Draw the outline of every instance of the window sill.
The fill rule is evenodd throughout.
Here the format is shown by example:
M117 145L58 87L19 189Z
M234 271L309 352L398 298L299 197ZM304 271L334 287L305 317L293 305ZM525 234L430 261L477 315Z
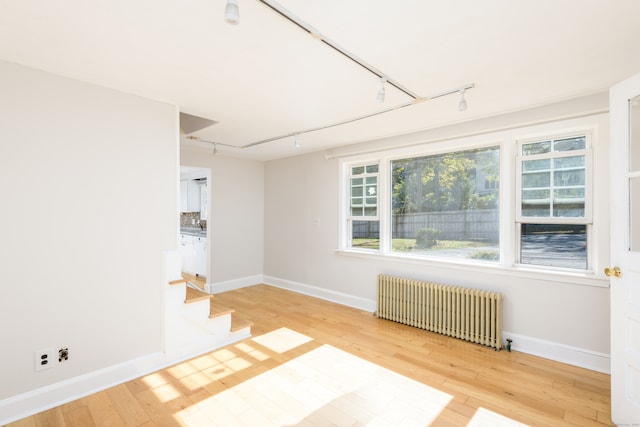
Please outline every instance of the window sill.
M518 265L509 267L504 265L481 262L463 261L440 258L428 258L406 254L384 253L372 250L335 249L335 253L339 255L399 262L444 268L448 267L458 269L463 268L468 271L474 272L495 274L517 278L528 278L550 282L609 288L609 278L598 276L592 272L574 272L566 270L548 270L540 268Z

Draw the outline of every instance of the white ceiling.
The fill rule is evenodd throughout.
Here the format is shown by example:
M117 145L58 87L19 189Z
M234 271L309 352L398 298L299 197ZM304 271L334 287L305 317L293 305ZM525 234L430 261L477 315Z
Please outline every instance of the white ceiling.
M472 83L476 86L467 92L468 110L459 113L457 93L344 125L299 135L301 147L295 150L292 136L245 148L238 148L263 140L312 129L371 114L411 101L410 97L387 84L385 104L375 102L379 79L270 9L260 0L239 0L240 22L236 27L223 22L225 0L0 0L0 59L178 105L183 112L217 122L193 134L205 140L219 142L218 151L234 155L267 160L451 124L598 92L640 71L640 0L279 0L271 3L287 10L299 20L423 98ZM185 144L211 146L184 139Z

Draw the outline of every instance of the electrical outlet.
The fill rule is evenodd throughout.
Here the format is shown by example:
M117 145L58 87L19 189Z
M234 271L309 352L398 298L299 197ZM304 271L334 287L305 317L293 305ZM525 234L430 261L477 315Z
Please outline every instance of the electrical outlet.
M56 354L53 348L45 348L35 352L35 371L41 371L52 367L55 361Z
M58 354L58 362L62 362L68 360L69 358L69 351L67 347L59 349Z

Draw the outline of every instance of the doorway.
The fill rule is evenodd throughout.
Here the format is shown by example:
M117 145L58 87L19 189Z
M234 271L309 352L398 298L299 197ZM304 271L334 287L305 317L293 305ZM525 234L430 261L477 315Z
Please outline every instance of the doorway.
M180 165L180 198L179 221L180 225L179 248L183 277L193 286L205 292L208 288L208 283L211 277L209 257L210 245L210 192L211 172L210 168L204 168Z

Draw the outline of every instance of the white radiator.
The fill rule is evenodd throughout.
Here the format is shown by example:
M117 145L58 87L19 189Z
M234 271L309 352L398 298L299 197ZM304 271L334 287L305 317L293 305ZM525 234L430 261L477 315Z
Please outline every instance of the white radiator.
M492 347L498 350L502 347L502 295L498 293L385 275L379 275L377 295L377 317L401 323Z

